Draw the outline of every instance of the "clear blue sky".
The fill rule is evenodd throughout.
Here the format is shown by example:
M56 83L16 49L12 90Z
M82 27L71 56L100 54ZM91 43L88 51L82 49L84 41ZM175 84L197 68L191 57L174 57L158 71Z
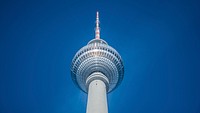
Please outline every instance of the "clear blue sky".
M132 0L110 1L106 0L102 1L93 0L89 1L65 0L58 0L54 1L48 0L44 1L40 0L16 0L14 1L6 0L0 2L0 113L85 113L86 107L87 95L79 90L72 82L70 74L70 67L71 61L76 52L89 41L94 38L95 14L97 10L100 12L101 30L101 37L105 40L119 52L123 59L125 67L125 77L120 86L114 91L108 95L109 113L200 113L200 20L200 4L198 0Z

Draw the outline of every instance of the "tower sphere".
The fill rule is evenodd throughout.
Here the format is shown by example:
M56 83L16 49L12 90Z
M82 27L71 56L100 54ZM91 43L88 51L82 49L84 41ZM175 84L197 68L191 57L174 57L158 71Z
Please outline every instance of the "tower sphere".
M91 81L95 79L99 79L105 82L107 92L110 92L116 88L121 82L123 78L124 74L124 68L121 56L119 54L116 50L107 44L107 42L99 38L100 39L95 39L91 40L88 44L80 49L75 55L72 61L71 70L71 75L74 82L79 88L85 92L88 92L88 85ZM97 74L92 74L95 73Z

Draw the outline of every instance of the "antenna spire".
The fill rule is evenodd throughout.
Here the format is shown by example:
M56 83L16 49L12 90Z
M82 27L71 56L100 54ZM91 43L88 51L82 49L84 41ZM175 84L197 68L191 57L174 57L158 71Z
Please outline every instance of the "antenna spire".
M100 39L100 31L99 22L100 24L99 17L99 12L97 10L96 15L96 22L95 35L95 39Z

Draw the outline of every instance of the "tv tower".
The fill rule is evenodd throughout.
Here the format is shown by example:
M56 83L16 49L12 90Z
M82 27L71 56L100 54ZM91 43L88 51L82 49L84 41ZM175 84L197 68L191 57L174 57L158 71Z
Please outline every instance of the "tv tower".
M87 108L86 113L108 113L107 98L107 93L108 93L114 90L121 82L123 78L124 74L124 68L121 56L119 54L116 50L107 44L107 42L100 38L99 15L99 11L98 13L97 11L96 16L95 38L88 42L88 44L80 49L75 55L72 61L71 70L71 75L72 79L77 86L83 91L87 93L88 93Z

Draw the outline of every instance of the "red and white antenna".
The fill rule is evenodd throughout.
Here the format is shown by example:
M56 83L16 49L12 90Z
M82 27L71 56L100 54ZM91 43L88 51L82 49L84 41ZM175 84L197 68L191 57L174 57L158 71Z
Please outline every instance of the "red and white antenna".
M96 22L95 35L95 39L100 39L100 31L99 22L100 24L99 17L99 12L97 10L96 15Z

